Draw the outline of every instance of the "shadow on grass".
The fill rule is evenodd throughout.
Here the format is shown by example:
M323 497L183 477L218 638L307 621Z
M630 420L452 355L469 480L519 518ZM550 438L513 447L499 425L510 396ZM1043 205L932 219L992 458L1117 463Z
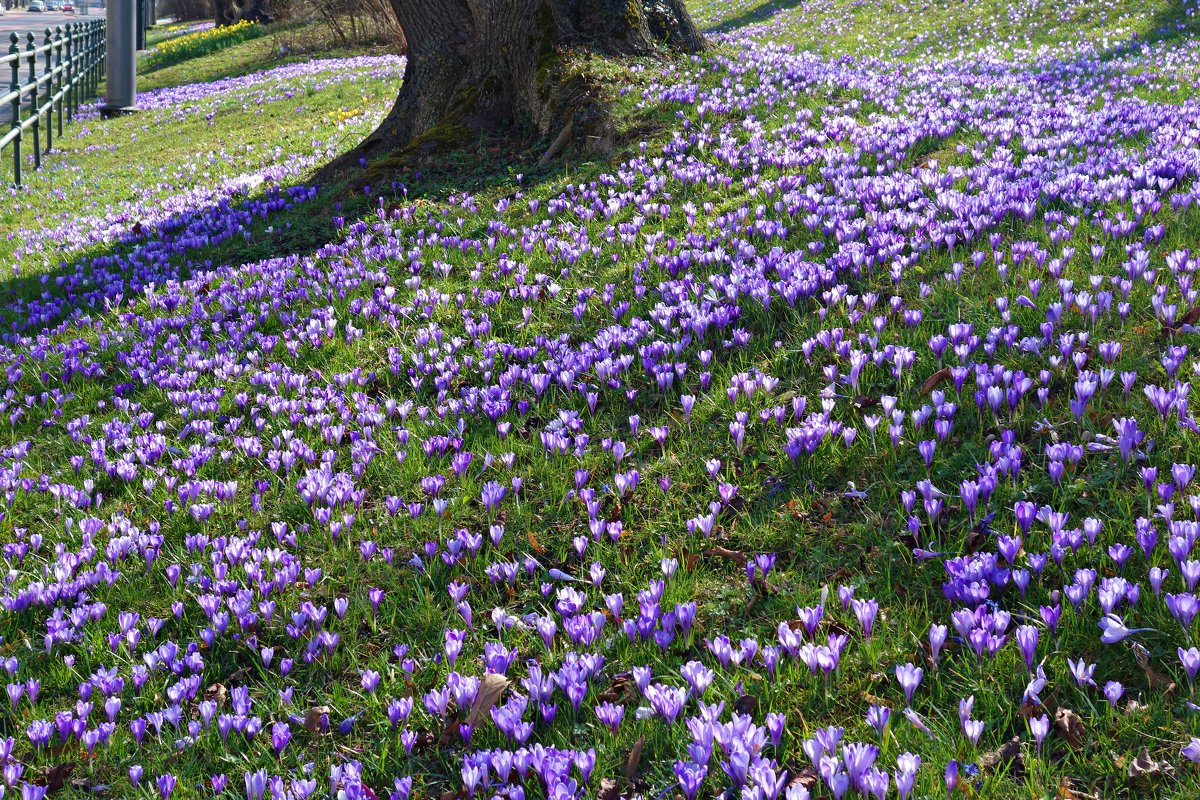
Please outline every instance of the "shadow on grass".
M799 6L803 0L769 0L767 2L708 28L703 32L711 34L729 33L750 25L757 24L768 20L779 13Z
M1173 3L1159 9L1144 30L1124 39L1101 51L1096 57L1099 61L1107 61L1129 55L1144 46L1165 43L1171 43L1200 33L1200 22L1186 14L1182 4Z
M536 195L556 181L586 182L594 180L627 152L620 150L610 157L570 154L541 168L534 165L546 142L531 142L528 148L503 150L482 141L476 147L421 164L420 168L386 175L370 174L365 188L362 174L346 176L341 182L319 185L315 197L289 201L289 192L312 187L311 178L195 205L152 224L133 223L123 235L75 254L56 268L0 278L0 343L21 350L41 335L60 341L81 335L74 322L86 318L93 324L126 313L148 285L185 281L199 272L213 273L220 282L247 265L283 257L305 259L343 236L339 221L376 220L382 207L386 215L404 204L441 200L453 192L505 197L518 191ZM625 144L654 135L675 117L671 109L649 108L626 115L620 138ZM127 392L136 391L127 371L115 365L92 381ZM482 228L463 235L487 237ZM413 229L425 224L423 211Z

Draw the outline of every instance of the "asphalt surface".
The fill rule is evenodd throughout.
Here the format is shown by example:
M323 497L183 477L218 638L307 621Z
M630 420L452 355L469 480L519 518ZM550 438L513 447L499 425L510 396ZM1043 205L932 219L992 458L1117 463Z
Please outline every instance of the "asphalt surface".
M19 34L21 47L24 48L26 41L25 34L30 31L34 31L38 45L44 41L44 32L47 27L53 28L70 22L100 19L105 15L103 9L89 8L87 16L78 12L74 14L66 14L59 12L45 12L35 13L13 10L0 14L0 53L6 54L10 45L10 34L14 32ZM0 76L1 79L7 80L7 76Z
M79 10L74 14L67 14L60 12L30 12L22 10L13 10L0 13L0 55L6 55L9 51L12 33L16 32L19 37L19 46L23 51L27 44L27 33L31 31L35 33L35 43L40 46L44 41L44 32L47 27L53 28L75 21L104 19L104 9L88 8L88 14L84 14ZM6 105L0 109L0 129L7 128L11 120L11 109ZM7 67L0 71L0 87L7 91L11 77ZM22 78L26 77L26 67L22 61ZM39 70L42 63L39 59Z

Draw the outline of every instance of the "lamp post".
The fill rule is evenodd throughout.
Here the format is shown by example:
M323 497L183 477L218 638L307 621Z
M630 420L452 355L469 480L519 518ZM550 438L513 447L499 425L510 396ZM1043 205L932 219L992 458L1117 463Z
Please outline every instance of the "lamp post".
M108 0L106 7L106 98L100 112L107 117L131 112L136 109L136 56L137 32L141 21L138 15L138 0Z

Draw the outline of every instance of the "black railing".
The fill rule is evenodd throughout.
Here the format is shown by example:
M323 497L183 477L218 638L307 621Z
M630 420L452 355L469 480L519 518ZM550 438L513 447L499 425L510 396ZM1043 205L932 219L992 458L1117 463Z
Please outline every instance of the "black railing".
M0 155L7 147L12 149L12 182L19 186L22 181L22 168L26 144L32 147L35 168L40 168L43 154L52 150L55 135L62 137L64 121L70 122L81 104L95 96L104 74L105 44L105 21L96 20L71 23L54 29L46 28L41 38L31 32L24 36L25 45L21 46L22 36L12 32L7 54L0 56L0 82L5 75L5 66L11 76L8 92L0 97ZM5 109L8 116L8 130L4 131Z

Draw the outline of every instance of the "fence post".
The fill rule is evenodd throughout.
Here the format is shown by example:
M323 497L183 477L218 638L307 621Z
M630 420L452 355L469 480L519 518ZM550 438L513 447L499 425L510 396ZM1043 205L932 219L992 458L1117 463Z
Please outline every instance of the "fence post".
M28 81L31 85L30 100L30 113L35 169L40 169L41 163L40 122L40 116L38 112L38 100L35 35L31 30L27 35L27 43Z
M97 37L95 25L95 20L89 23L88 56L89 71L88 92L88 96L93 97L97 91L98 71L98 57L96 53L97 41Z
M88 21L85 33L85 40L86 44L84 49L86 77L85 84L85 93L88 98L94 96L95 90L96 69L94 48L95 46L95 40L94 21Z
M88 93L89 97L93 97L97 90L99 73L98 58L97 51L98 43L95 21L90 22L88 58L89 62L89 80Z
M46 131L46 141L45 152L50 152L53 144L53 129L54 125L53 112L53 85L54 81L53 64L53 37L51 29L47 27L44 32L44 76L47 91L46 100L49 107L46 111L45 127ZM40 98L40 87L35 87L35 92ZM44 105L39 102L39 113Z
M11 63L11 82L10 91L16 93L12 102L11 115L12 113L11 127L17 129L16 137L13 142L13 169L14 183L19 186L21 182L22 155L21 153L22 133L20 129L20 87L20 55L19 38L17 32L11 32L10 37L10 44L9 53L14 57Z
M94 22L95 28L96 46L96 70L92 93L94 97L98 92L98 88L101 76L105 74L107 66L107 50L105 45L107 36L106 23L105 21L98 20Z
M67 119L68 123L73 122L75 91L75 80L73 38L74 23L67 23L65 30L65 39L66 59L65 66L66 88L64 99L66 106Z
M65 102L63 54L63 31L62 26L56 26L54 34L55 48L55 76L57 80L57 89L54 93L54 108L57 112L57 132L60 139L63 135L63 106Z

